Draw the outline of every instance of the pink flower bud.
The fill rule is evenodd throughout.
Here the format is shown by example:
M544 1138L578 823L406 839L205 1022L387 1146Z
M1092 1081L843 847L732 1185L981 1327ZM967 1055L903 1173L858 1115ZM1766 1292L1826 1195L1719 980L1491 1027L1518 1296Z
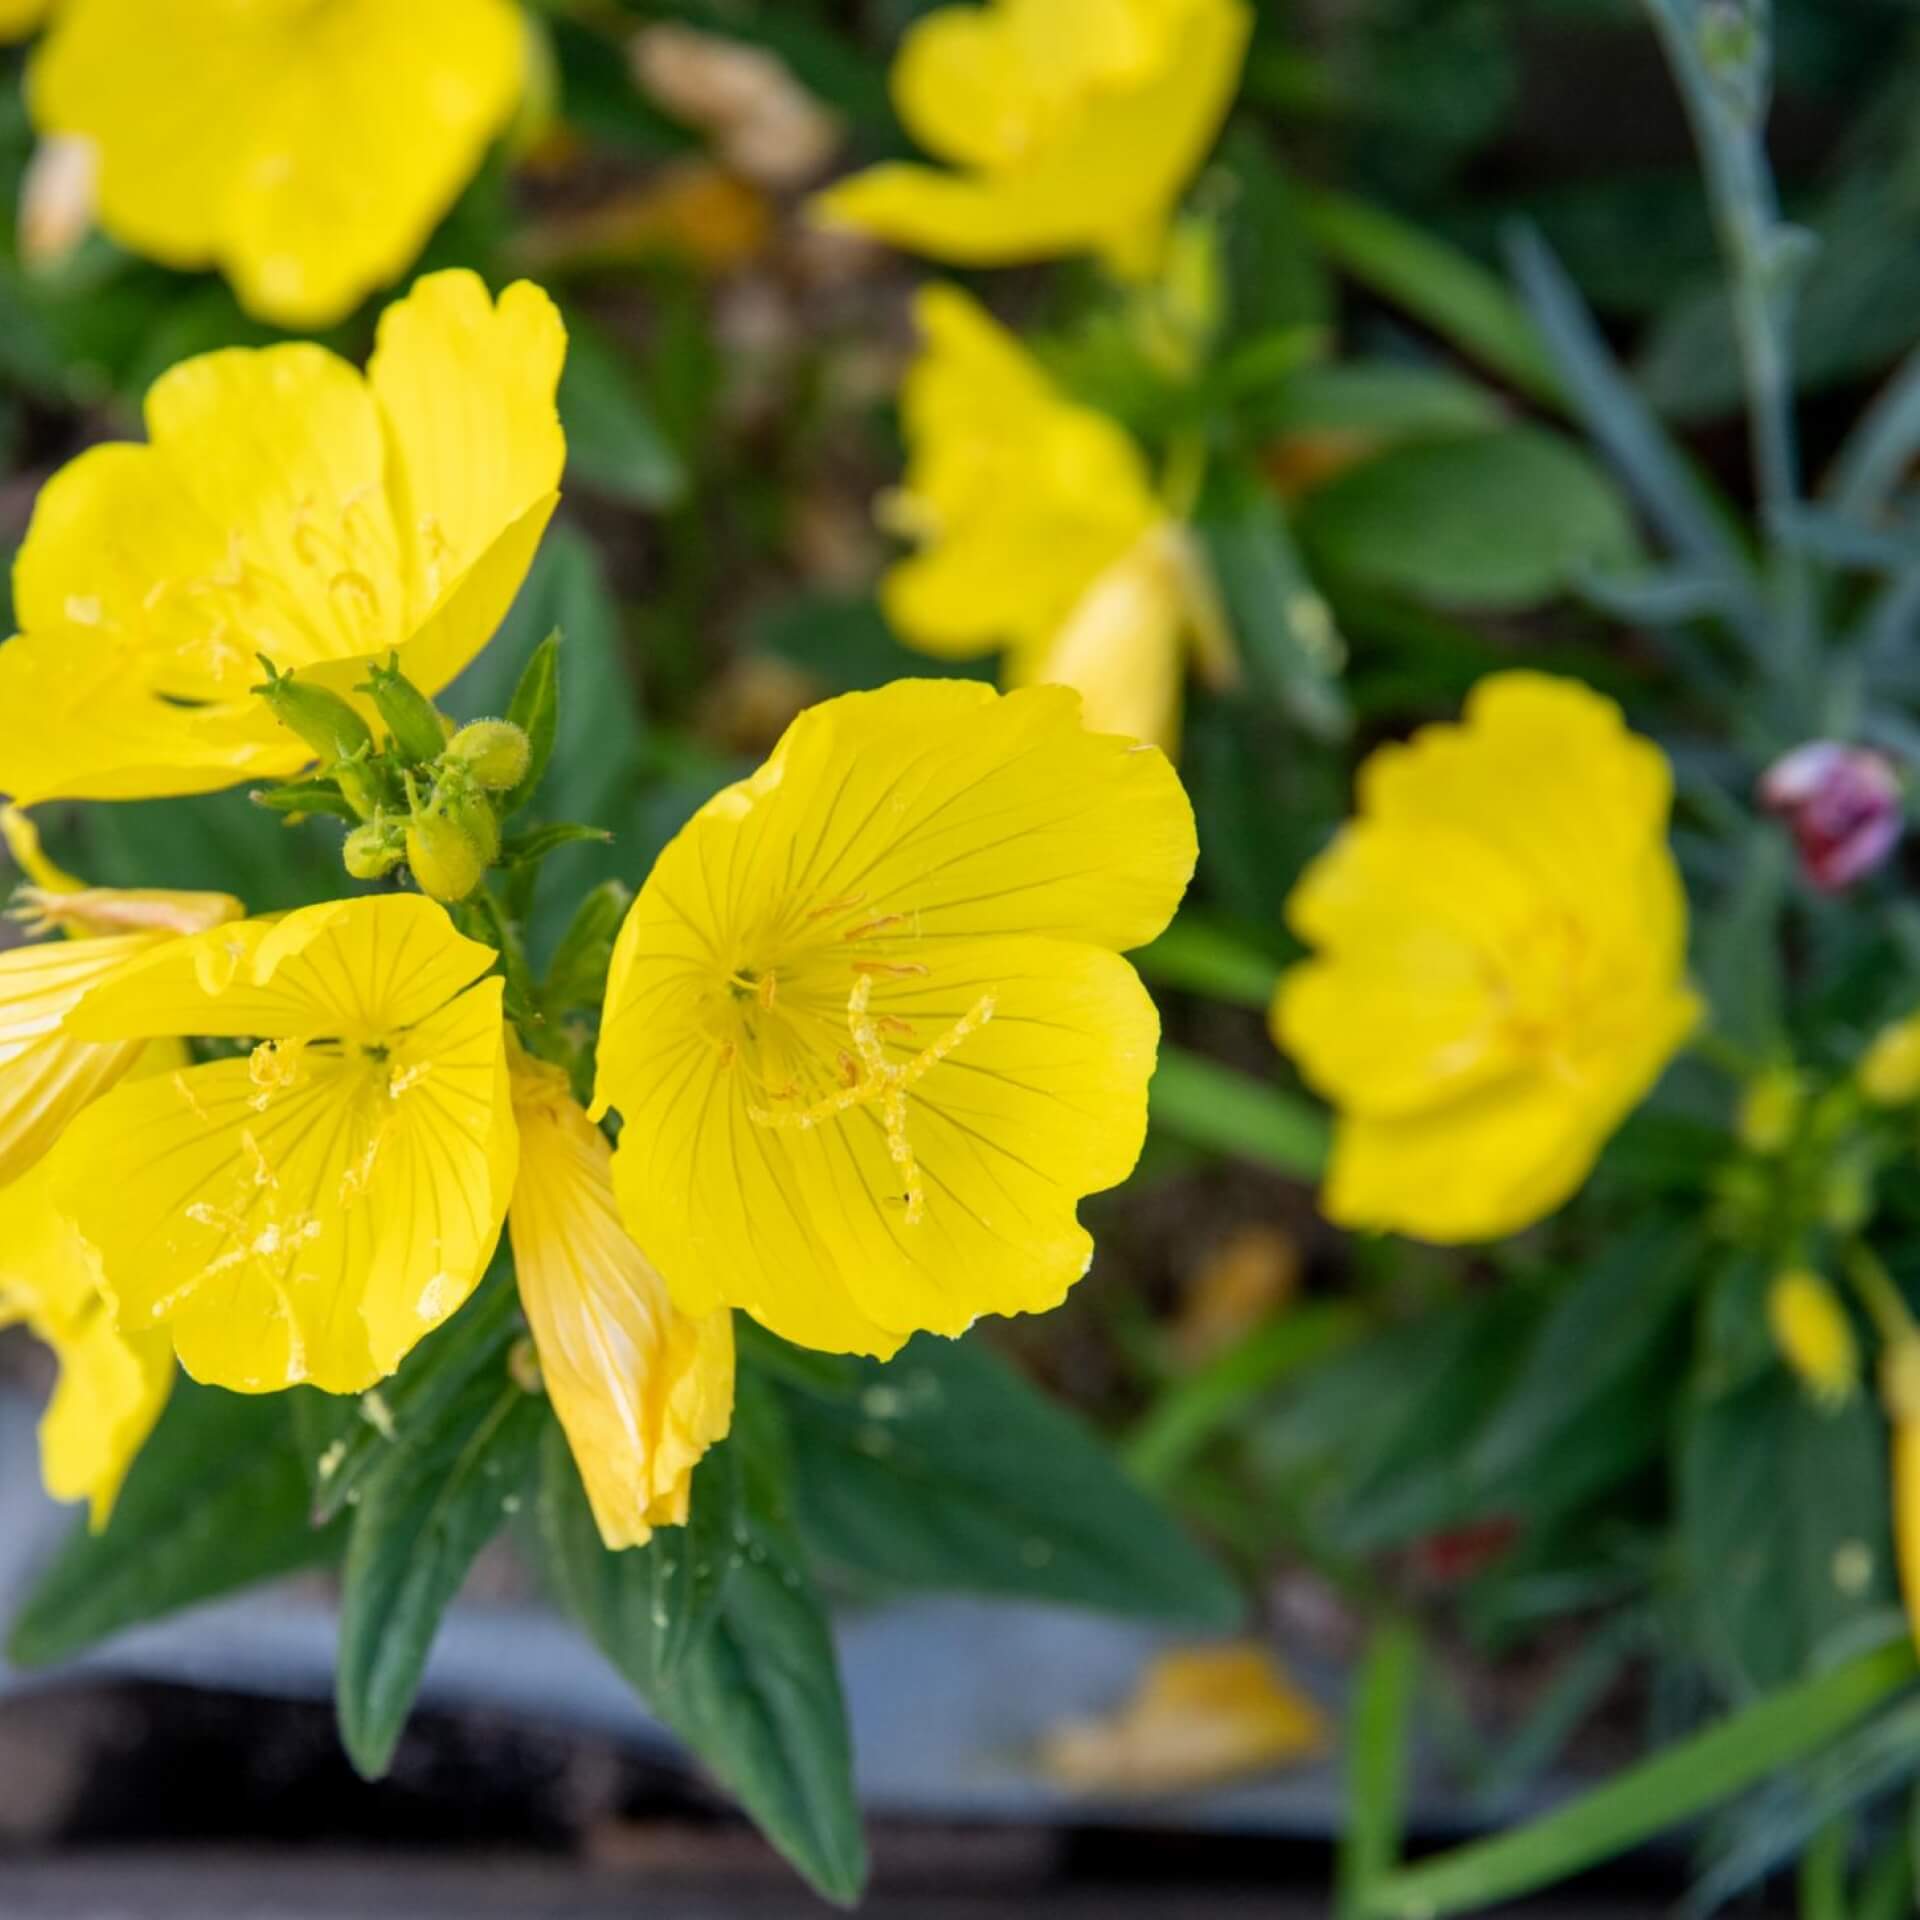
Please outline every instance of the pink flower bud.
M1767 769L1758 787L1761 806L1784 821L1793 835L1807 880L1824 892L1841 892L1883 863L1895 848L1904 827L1902 787L1897 770L1885 756L1871 749L1816 740L1788 752Z

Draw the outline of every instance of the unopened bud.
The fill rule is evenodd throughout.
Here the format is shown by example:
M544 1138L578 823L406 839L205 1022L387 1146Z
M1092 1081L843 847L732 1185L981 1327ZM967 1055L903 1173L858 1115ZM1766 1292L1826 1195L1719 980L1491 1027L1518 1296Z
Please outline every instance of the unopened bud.
M1751 1080L1740 1103L1737 1126L1741 1143L1755 1154L1771 1157L1781 1153L1791 1142L1800 1118L1803 1089L1798 1075L1788 1068L1771 1068Z
M426 895L449 905L466 899L479 884L489 863L471 835L443 810L432 809L413 815L405 830L406 860L415 880Z
M408 845L405 829L396 822L382 822L361 824L347 834L343 847L343 862L348 873L354 878L368 881L383 878L407 857Z
M360 690L371 697L402 759L414 765L425 765L437 759L447 745L447 725L430 700L401 673L397 652L385 666L375 666Z
M1872 1105L1889 1108L1908 1105L1920 1098L1920 1013L1881 1029L1861 1061L1855 1074L1861 1095Z
M1787 823L1796 845L1804 874L1813 886L1825 892L1841 892L1884 863L1899 841L1904 825L1902 786L1897 771L1887 758L1874 750L1830 741L1803 744L1774 763L1759 782L1761 806Z
M389 778L374 763L370 745L349 757L335 762L326 771L362 821L372 821L393 806L397 798Z
M1836 1234L1847 1237L1860 1231L1872 1217L1879 1161L1870 1141L1860 1140L1835 1156L1828 1166L1820 1194L1820 1213L1823 1223Z
M278 672L271 662L262 657L268 680L252 690L264 698L277 720L299 736L325 762L348 760L372 748L372 732L359 712L342 697L326 689Z
M531 760L531 746L525 731L507 720L480 720L462 727L446 746L445 761L460 768L484 789L503 792L515 788L525 776Z
M1780 1354L1816 1400L1828 1406L1838 1406L1850 1396L1858 1382L1860 1359L1852 1322L1842 1302L1822 1277L1808 1269L1791 1269L1778 1275L1770 1285L1766 1303L1768 1325Z
M1890 1419L1904 1425L1920 1426L1920 1335L1894 1341L1883 1353L1880 1368L1880 1388L1883 1405Z

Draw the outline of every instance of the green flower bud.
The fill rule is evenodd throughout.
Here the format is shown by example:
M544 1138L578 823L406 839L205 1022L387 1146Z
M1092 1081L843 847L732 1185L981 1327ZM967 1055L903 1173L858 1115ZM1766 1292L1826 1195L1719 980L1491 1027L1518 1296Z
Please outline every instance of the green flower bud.
M405 831L397 822L382 822L361 824L347 834L343 848L343 862L348 873L356 879L373 880L383 878L406 858L408 849Z
M363 821L372 821L395 804L397 797L389 777L373 763L370 745L352 756L336 762L326 770L343 795Z
M406 859L414 878L424 893L448 905L467 898L478 886L489 863L473 836L443 810L431 808L412 817L405 830Z
M402 759L422 766L436 760L447 745L447 725L436 708L400 671L396 652L385 666L374 666L369 681L358 689L371 697Z
M372 732L360 714L341 696L277 671L270 660L260 657L269 678L251 690L263 697L276 718L308 744L323 761L344 760L372 747Z
M462 770L482 788L499 792L511 790L524 778L531 760L531 746L525 731L505 720L479 720L461 728L448 744L444 759Z

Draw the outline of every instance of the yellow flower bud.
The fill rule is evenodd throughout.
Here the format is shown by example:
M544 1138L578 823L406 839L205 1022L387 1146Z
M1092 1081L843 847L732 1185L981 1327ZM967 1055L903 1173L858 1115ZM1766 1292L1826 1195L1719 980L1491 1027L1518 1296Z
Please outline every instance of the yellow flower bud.
M1791 1143L1802 1109L1802 1086L1798 1075L1788 1068L1771 1068L1750 1082L1741 1101L1738 1117L1738 1132L1743 1145L1754 1153L1769 1157L1779 1154Z
M489 862L481 847L463 825L442 810L430 809L413 815L405 831L406 860L420 889L434 899L451 904L467 898L479 884Z
M509 721L493 719L473 722L461 728L448 744L444 759L465 771L480 786L491 791L507 791L517 786L526 774L532 755L527 733Z
M1766 1305L1769 1327L1780 1354L1816 1400L1830 1407L1844 1402L1857 1386L1860 1363L1858 1345L1845 1307L1825 1280L1808 1269L1790 1269L1776 1276L1769 1289Z
M1856 1077L1862 1095L1873 1105L1884 1107L1904 1106L1920 1098L1920 1013L1882 1029L1859 1064Z
M343 862L348 873L356 879L375 880L385 876L406 857L408 851L406 833L397 823L363 824L348 832L343 847Z

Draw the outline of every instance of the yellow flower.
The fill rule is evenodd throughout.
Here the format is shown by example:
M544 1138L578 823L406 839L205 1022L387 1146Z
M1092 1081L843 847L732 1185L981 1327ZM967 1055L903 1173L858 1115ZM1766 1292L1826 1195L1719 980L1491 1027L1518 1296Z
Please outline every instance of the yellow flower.
M418 896L387 895L326 904L168 944L95 986L67 1017L64 1030L97 1041L168 1035L247 1036L257 1041L249 1057L223 1059L120 1087L75 1120L52 1157L55 1199L101 1256L103 1286L126 1330L166 1324L181 1362L196 1378L239 1391L267 1391L308 1380L330 1392L359 1391L393 1370L412 1345L461 1305L480 1278L500 1234L516 1163L498 977L471 984L496 959L492 949L458 935L444 909Z
M89 137L100 149L100 216L106 231L131 250L178 268L220 267L249 311L286 327L328 327L409 267L512 116L526 83L526 27L511 0L66 0L30 71L30 110L42 132Z
M1064 396L1018 341L971 298L949 286L924 290L916 310L927 347L907 377L901 401L911 456L903 487L886 505L893 525L922 542L921 551L890 569L881 591L888 618L911 644L938 657L959 659L1005 645L1009 684L1064 683L1083 692L1088 726L1172 747L1177 734L1185 636L1194 633L1217 668L1231 655L1199 562L1154 490L1139 447L1115 421Z
M496 307L472 273L431 275L384 315L368 375L308 343L213 353L175 366L147 395L148 445L100 445L81 455L45 485L15 568L18 637L0 647L0 712L35 716L0 733L0 788L21 802L58 797L115 799L195 792L296 772L312 755L257 698L262 656L346 692L392 650L413 682L428 694L442 688L485 645L516 594L555 503L565 450L553 402L566 340L552 302L529 283L508 288Z
M237 919L245 909L228 895L87 889L44 858L32 823L12 808L0 809L0 829L16 861L36 884L25 891L23 913L39 931L61 929L76 937L0 951L0 1188L12 1184L46 1154L76 1113L120 1081L143 1050L141 1040L85 1042L60 1031L64 1016L90 988L126 964L175 938Z
M1823 1277L1807 1269L1790 1269L1773 1278L1765 1301L1768 1324L1778 1351L1812 1396L1825 1405L1836 1406L1848 1399L1859 1381L1860 1357L1853 1325L1844 1307Z
M1084 730L1073 693L1049 687L1000 696L975 683L909 681L828 702L799 717L756 777L715 797L663 853L621 929L609 981L595 1102L624 1116L613 1176L624 1219L688 1314L739 1306L785 1337L816 1348L890 1355L918 1328L956 1335L979 1316L1055 1306L1091 1261L1076 1202L1125 1178L1140 1151L1158 1030L1155 1006L1119 952L1152 939L1169 920L1195 864L1193 814L1171 766L1158 751Z
M1875 1106L1890 1108L1908 1105L1920 1098L1920 1013L1885 1027L1877 1034L1857 1068L1857 1081L1863 1097Z
M171 1346L164 1332L123 1332L117 1327L99 1286L98 1258L52 1202L44 1163L0 1190L0 1325L23 1321L56 1351L61 1375L40 1427L42 1475L50 1495L59 1500L89 1500L92 1528L103 1528L130 1465L163 1409L174 1377ZM172 1071L184 1057L175 1043L155 1043L135 1071L139 1076Z
M881 165L838 185L815 203L824 217L937 258L978 266L1093 251L1123 275L1144 276L1157 264L1173 207L1213 141L1234 94L1253 14L1241 0L996 0L988 6L944 6L911 30L892 71L893 96L902 121L924 147L959 170L951 173L913 164Z
M621 1223L610 1178L611 1148L574 1099L561 1071L516 1053L511 1071L521 1158L509 1218L520 1295L538 1352L542 1379L570 1443L604 1542L613 1550L646 1543L655 1526L685 1524L693 1468L731 1424L734 1348L731 1314L721 1309L696 1318L677 1311L662 1280Z
M1657 747L1628 733L1615 704L1572 682L1516 671L1484 680L1471 697L1464 725L1434 727L1375 754L1361 772L1359 816L1308 870L1289 903L1290 924L1318 953L1285 976L1274 1006L1274 1035L1340 1112L1323 1208L1336 1223L1453 1243L1501 1236L1549 1214L1581 1184L1610 1133L1649 1089L1696 1022L1700 1006L1684 980L1687 907L1666 837L1671 775Z

